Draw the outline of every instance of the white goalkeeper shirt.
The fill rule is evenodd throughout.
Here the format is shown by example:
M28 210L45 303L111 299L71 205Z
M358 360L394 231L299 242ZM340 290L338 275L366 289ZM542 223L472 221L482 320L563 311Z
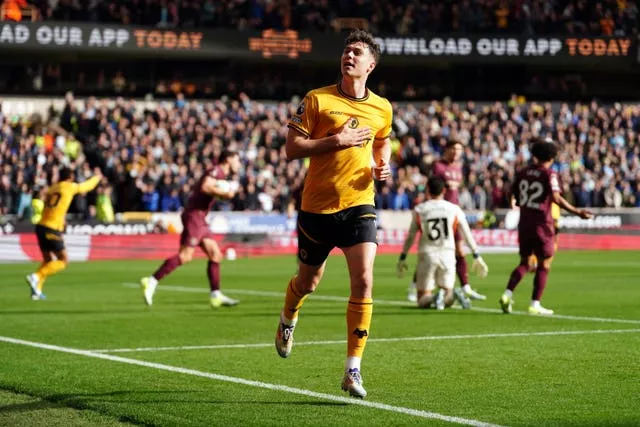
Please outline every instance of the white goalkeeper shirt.
M412 214L412 219L407 238L404 243L403 253L407 253L413 245L417 232L421 233L418 249L418 253L455 253L456 232L460 231L472 253L477 253L478 249L465 215L460 207L443 199L437 199L424 202L416 206Z

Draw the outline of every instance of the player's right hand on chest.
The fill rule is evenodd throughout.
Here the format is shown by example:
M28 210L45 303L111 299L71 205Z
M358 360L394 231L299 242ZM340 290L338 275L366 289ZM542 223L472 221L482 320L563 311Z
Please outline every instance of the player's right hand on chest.
M351 117L337 132L338 142L338 146L345 148L362 145L368 142L371 137L371 129L368 127L354 128L350 127L353 122Z

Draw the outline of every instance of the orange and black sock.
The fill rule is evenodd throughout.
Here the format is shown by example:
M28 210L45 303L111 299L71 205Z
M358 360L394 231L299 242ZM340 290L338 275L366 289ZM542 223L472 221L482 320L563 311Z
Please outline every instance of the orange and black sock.
M352 357L362 358L367 339L369 332L371 322L373 306L373 300L370 298L357 298L351 297L348 302L347 313L348 344L347 355L350 359Z
M287 288L284 306L282 311L283 319L289 322L295 322L297 319L299 310L302 306L308 295L302 293L297 289L296 284L297 274L289 282L289 284Z
M36 273L39 279L38 290L41 291L43 283L49 276L53 275L66 268L67 263L65 261L57 260L53 260L42 264Z

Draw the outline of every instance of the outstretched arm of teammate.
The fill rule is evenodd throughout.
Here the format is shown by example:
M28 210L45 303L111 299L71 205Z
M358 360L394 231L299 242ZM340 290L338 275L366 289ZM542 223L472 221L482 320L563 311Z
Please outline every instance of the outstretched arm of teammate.
M592 217L592 213L587 210L577 208L570 203L558 192L553 192L553 200L557 205L563 209L584 219L588 219Z
M349 120L334 134L323 138L315 139L311 139L297 129L290 127L287 136L285 149L288 161L327 153L365 144L365 143L371 139L371 131L369 127L357 128L353 129L346 125L351 120Z
M76 193L84 194L89 192L95 189L102 179L102 175L98 168L96 169L93 176L87 180L81 183L77 184Z
M383 139L374 139L373 146L373 156L375 163L373 170L375 179L380 180L386 180L391 174L390 165L389 165L391 154L391 143L389 138L385 138Z
M216 185L216 179L211 176L207 176L202 182L201 187L201 191L206 194L217 197L227 199L232 199L235 195L239 187L237 183L233 181L230 182L230 186L228 192Z
M420 229L420 223L418 214L415 211L412 216L412 221L410 226L409 231L404 243L402 252L399 257L397 265L397 273L399 278L402 278L404 274L408 269L408 266L406 262L407 253L413 245L415 238L417 234Z
M483 278L488 275L489 270L487 265L479 253L477 245L473 236L465 215L463 211L460 208L457 216L458 222L458 227L459 227L467 245L471 249L474 259L472 269L479 277Z

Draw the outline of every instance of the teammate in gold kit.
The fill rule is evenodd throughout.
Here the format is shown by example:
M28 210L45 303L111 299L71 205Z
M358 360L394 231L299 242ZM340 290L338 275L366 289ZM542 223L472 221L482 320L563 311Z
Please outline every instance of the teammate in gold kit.
M64 168L59 173L59 182L55 183L48 189L41 218L35 229L38 242L43 258L43 262L37 271L25 277L31 289L31 295L33 300L45 299L42 288L46 278L66 268L68 260L62 234L65 227L65 216L75 195L89 192L96 188L102 177L98 170L94 176L82 183L75 183L73 173L70 169Z
M309 91L289 122L286 149L289 160L310 157L310 163L304 186L297 227L299 271L289 282L276 336L276 349L281 357L288 357L292 349L294 329L296 325L299 311L307 296L315 290L322 278L329 252L337 246L345 255L349 272L351 290L347 308L347 359L341 388L352 396L362 398L366 396L360 372L360 364L370 327L372 311L373 266L377 248L374 200L374 179L385 180L390 176L389 160L391 152L390 136L392 123L392 108L389 102L366 88L367 79L379 61L380 49L370 33L357 29L347 37L341 59L342 80L337 84Z

